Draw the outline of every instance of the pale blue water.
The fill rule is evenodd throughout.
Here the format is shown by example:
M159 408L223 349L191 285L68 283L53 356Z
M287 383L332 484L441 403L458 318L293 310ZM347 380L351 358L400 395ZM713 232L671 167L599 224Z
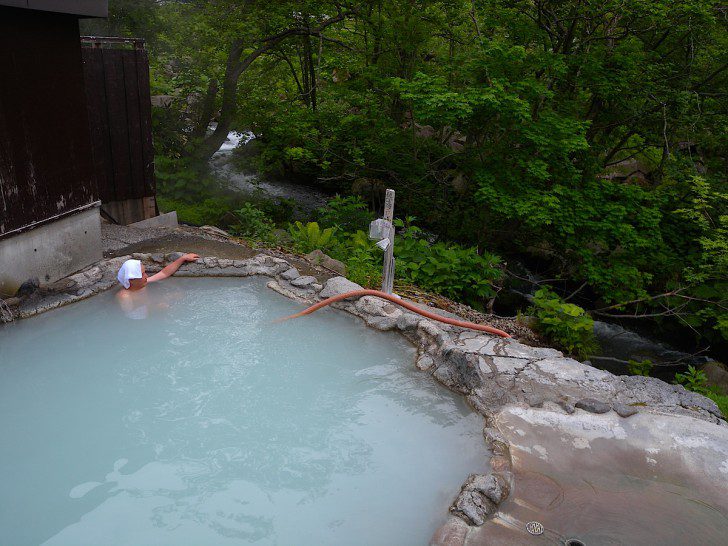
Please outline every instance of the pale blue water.
M238 544L323 545L426 545L468 473L485 471L487 464L481 419L450 393L413 367L413 349L399 336L372 331L350 315L332 310L294 321L273 325L272 320L299 310L300 306L266 288L264 279L171 279L149 287L146 309L132 311L130 319L116 304L115 291L0 329L0 545L226 545Z

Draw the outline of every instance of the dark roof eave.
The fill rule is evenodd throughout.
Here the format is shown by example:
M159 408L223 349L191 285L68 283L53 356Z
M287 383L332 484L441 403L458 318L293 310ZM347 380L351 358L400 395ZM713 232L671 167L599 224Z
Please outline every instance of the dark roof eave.
M108 0L0 0L0 6L4 6L25 9L48 12L76 15L82 17L108 17Z

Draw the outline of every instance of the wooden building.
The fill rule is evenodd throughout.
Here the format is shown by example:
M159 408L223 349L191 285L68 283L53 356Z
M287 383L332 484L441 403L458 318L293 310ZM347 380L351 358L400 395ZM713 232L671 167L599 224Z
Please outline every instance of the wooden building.
M102 202L108 209L106 217L123 224L155 216L153 163L147 55L137 44L108 52L99 40L80 40L78 20L84 17L106 17L107 0L0 0L0 298L12 295L23 281L36 277L41 284L53 282L102 258L100 219Z
M151 104L148 59L143 40L122 38L86 37L82 38L82 53L91 136L92 152L103 216L114 223L129 224L145 220L157 215L154 170L154 156L151 126Z

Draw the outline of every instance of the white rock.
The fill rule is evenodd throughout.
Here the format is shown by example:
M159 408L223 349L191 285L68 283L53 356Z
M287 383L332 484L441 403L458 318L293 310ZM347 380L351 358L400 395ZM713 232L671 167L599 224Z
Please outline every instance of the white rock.
M324 287L319 296L324 299L347 292L357 290L362 290L362 287L343 277L334 277L325 283Z

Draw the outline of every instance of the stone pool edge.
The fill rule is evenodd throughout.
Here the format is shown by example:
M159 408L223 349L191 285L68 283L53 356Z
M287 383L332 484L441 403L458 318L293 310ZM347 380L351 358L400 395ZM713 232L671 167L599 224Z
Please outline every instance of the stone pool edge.
M432 321L378 298L367 296L354 301L344 301L331 305L362 319L369 326L381 331L398 331L418 349L415 364L419 370L427 372L446 387L464 396L471 407L485 418L484 440L491 453L491 472L468 477L450 508L451 516L434 534L431 544L457 546L465 544L469 530L495 514L498 506L513 488L513 467L509 444L496 425L497 411L509 404L546 408L571 415L577 408L594 413L615 412L624 419L637 412L685 415L719 425L726 425L717 406L710 400L678 385L671 385L657 379L634 376L616 376L566 357L555 349L530 347L511 339L505 339ZM261 275L271 278L267 287L301 303L310 303L362 287L343 277L334 277L322 284L315 277L302 275L286 259L260 254L245 261L207 257L185 265L175 275L181 277L244 277ZM56 283L49 289L26 298L12 311L15 318L27 318L90 297L117 285L116 272L123 262L132 257L143 261L148 271L155 272L182 254L144 254L107 259Z

